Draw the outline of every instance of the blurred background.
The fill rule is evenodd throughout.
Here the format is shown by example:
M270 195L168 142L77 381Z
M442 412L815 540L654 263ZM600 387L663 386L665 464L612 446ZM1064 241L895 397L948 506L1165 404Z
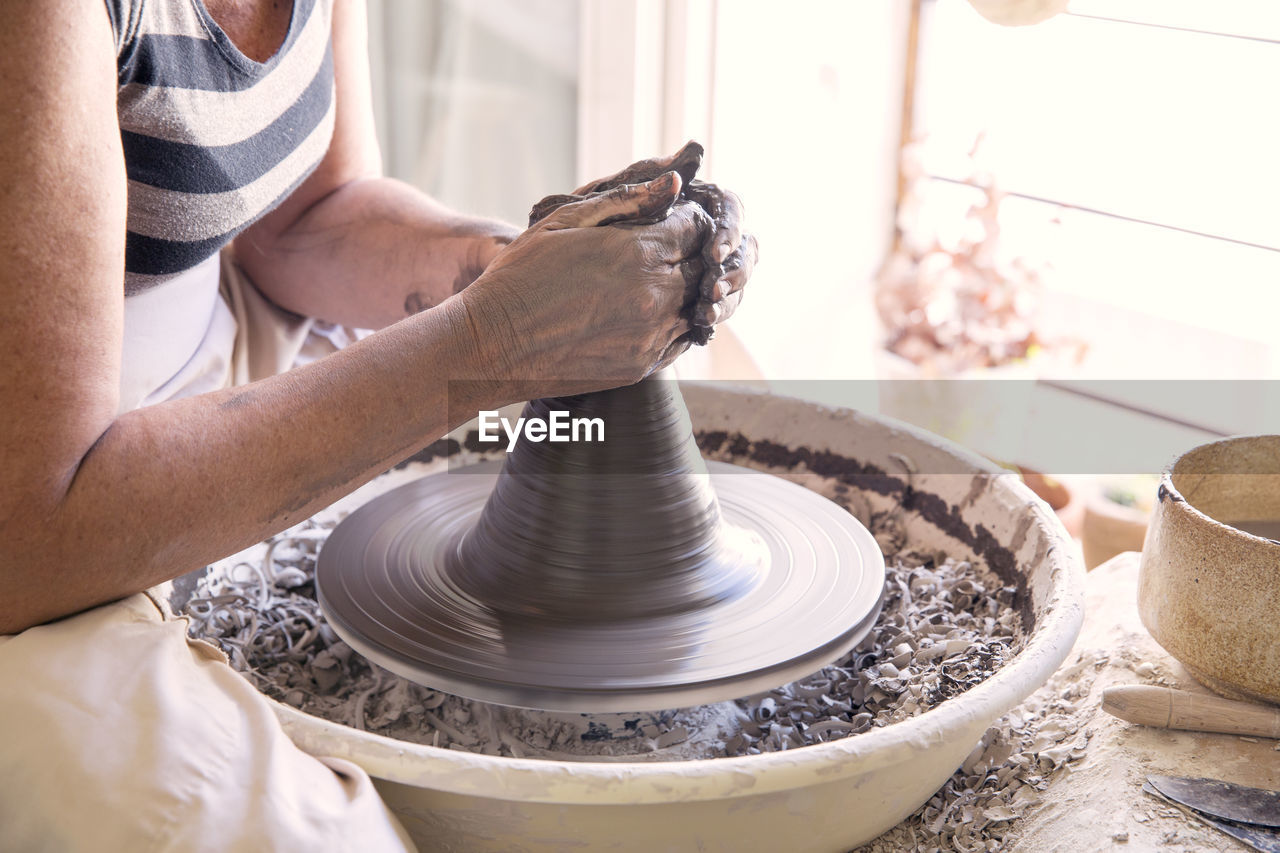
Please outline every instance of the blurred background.
M1034 26L1004 27L984 19L964 0L524 0L371 0L371 33L379 127L389 172L461 209L522 223L532 201L698 138L709 150L702 176L739 192L761 246L761 261L742 307L712 347L681 359L684 376L763 380L780 392L879 410L941 432L1000 460L1063 474L1154 472L1178 451L1226 433L1280 431L1272 380L1280 373L1280 123L1273 105L1280 74L1280 5L1260 0L1072 0L1066 11Z
M910 3L825 0L779 5L757 0L373 0L371 28L379 125L388 171L458 208L523 223L533 200L612 172L637 159L674 151L689 138L700 140L709 152L701 176L734 189L747 204L750 228L760 236L763 260L732 329L750 355L750 363L724 366L733 375L791 379L871 378L872 278L886 254L893 223L904 59Z

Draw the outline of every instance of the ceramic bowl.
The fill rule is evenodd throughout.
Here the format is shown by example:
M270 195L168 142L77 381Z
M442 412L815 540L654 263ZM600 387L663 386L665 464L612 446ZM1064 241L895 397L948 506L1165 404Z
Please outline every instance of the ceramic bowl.
M1206 686L1226 696L1280 703L1280 543L1248 529L1280 538L1280 530L1266 528L1280 520L1280 435L1235 437L1199 446L1176 459L1162 477L1142 556L1139 583L1139 613L1152 636Z
M1141 551L1149 523L1149 513L1141 509L1116 503L1100 490L1087 496L1084 503L1081 530L1082 548L1086 569L1091 570L1117 555L1124 552Z

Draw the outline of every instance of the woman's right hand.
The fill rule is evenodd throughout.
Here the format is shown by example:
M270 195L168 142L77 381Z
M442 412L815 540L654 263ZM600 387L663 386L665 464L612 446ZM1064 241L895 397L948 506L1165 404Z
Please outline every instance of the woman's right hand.
M710 222L690 205L678 205L656 223L640 224L668 210L679 195L682 183L674 171L647 183L621 186L602 195L565 205L523 233L497 256L481 277L459 295L479 356L488 363L477 367L487 379L520 388L514 397L555 396L632 384L674 360L684 348L675 343L688 326L679 313L687 295L685 261L696 257L709 234Z

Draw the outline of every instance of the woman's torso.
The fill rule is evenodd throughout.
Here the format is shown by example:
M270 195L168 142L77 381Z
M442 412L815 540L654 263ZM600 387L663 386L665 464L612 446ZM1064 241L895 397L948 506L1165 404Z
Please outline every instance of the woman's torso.
M281 41L278 19L232 16L223 18L249 54L265 58L274 41L280 46L262 63L242 52L199 0L105 0L116 38L119 89L117 107L128 180L125 288L125 337L120 411L183 393L197 393L218 386L235 329L218 297L218 253L233 237L286 197L322 160L332 135L334 106L329 0L295 0Z

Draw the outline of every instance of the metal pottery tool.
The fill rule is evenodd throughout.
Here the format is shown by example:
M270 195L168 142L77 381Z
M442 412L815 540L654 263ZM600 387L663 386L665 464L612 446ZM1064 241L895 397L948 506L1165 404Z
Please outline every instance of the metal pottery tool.
M1248 787L1215 779L1150 775L1141 789L1146 793L1179 808L1183 811L1251 847L1264 853L1280 853L1280 792Z

